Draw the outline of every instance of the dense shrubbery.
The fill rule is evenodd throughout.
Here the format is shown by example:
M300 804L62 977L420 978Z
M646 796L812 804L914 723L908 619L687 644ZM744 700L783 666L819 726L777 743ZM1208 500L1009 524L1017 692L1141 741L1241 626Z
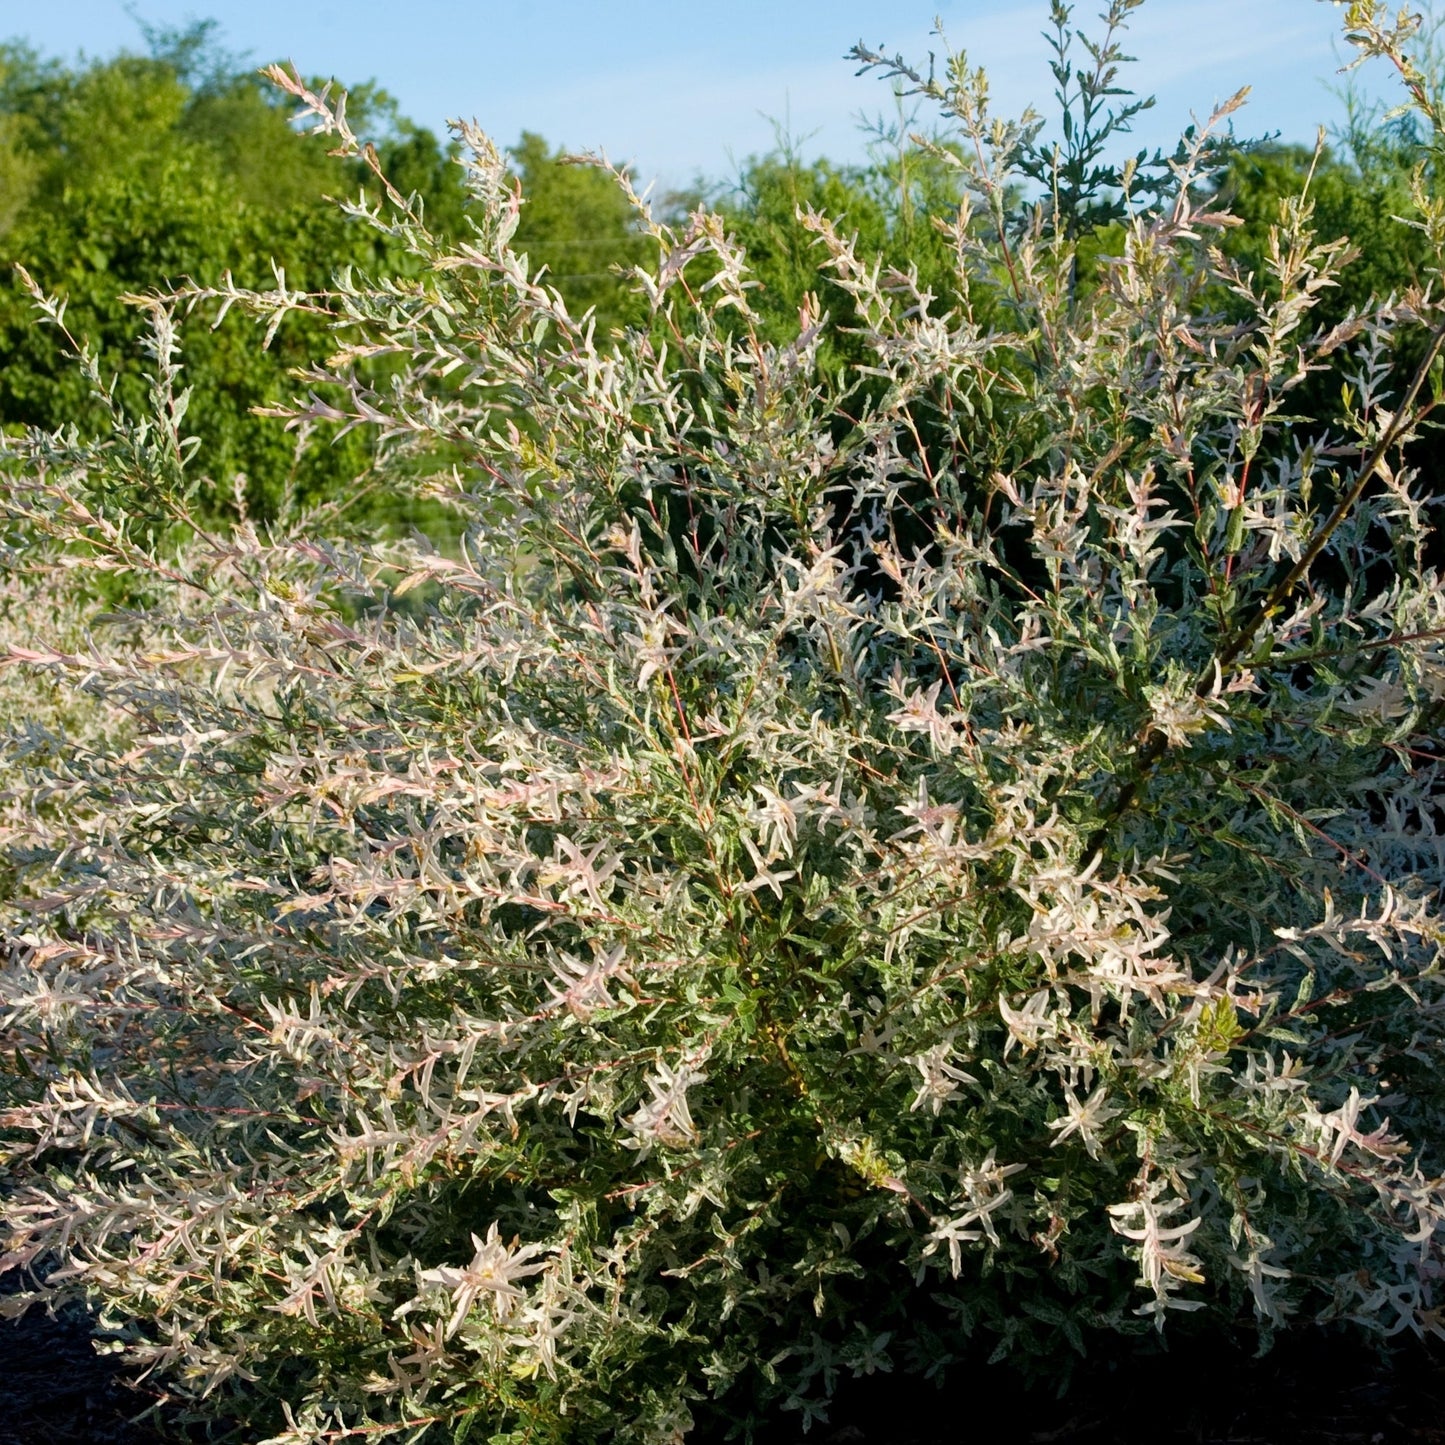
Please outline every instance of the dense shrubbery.
M6 440L9 607L76 572L115 571L146 608L61 624L36 600L5 659L58 690L55 713L5 743L4 1268L40 1267L17 1303L83 1297L113 1343L255 1439L677 1440L716 1397L746 1430L769 1405L816 1416L840 1373L896 1365L936 1375L980 1340L1023 1362L1205 1314L1264 1341L1289 1321L1347 1321L1366 1338L1442 1329L1441 722L1445 588L1426 556L1439 505L1402 456L1430 412L1445 311L1427 288L1314 327L1345 248L1312 238L1309 199L1286 198L1254 276L1224 255L1208 137L1197 137L1082 282L1069 216L1019 203L1015 168L1030 139L986 114L980 77L961 60L916 89L940 103L965 142L927 155L957 178L947 310L907 271L870 265L824 214L802 213L859 328L821 364L829 323L806 295L791 335L763 335L744 253L705 207L672 228L637 208L656 263L637 269L638 321L613 344L519 262L517 193L493 144L463 130L473 230L438 236L399 192L351 208L408 266L339 276L327 293L193 286L151 306L152 404L133 416L85 362L108 428ZM371 428L376 475L451 508L466 530L456 555L409 540L364 548L279 526L141 536L107 499L148 491L185 522L189 454L172 307L246 309L269 324L320 307L335 336L291 422ZM1333 425L1295 405L1314 366L1346 374L1351 397ZM1418 184L1422 277L1439 278L1445 211ZM1354 6L1356 43L1406 66L1407 37ZM289 79L331 144L367 163L343 117ZM1413 377L1393 374L1389 346L1402 327L1429 337Z
M277 89L221 50L209 23L182 32L150 31L151 52L69 69L14 46L0 48L0 225L0 339L7 361L0 378L0 423L104 431L108 418L79 373L32 324L32 299L10 263L20 263L50 292L66 300L70 327L90 339L103 372L119 377L118 397L134 410L145 405L148 384L127 296L229 271L240 286L271 286L279 265L290 289L319 292L347 265L375 275L405 273L413 259L375 230L350 223L328 197L355 193L369 175L360 161L327 158L325 145L297 134ZM187 430L200 444L194 502L207 522L224 525L235 518L233 478L244 475L249 514L266 521L289 509L344 500L356 530L403 527L417 515L371 490L358 500L357 481L371 461L371 437L359 431L299 450L280 425L253 416L293 394L292 372L325 351L325 320L304 311L291 315L264 351L244 325L210 326L213 317L180 318L191 401ZM596 307L605 332L631 294L608 268L643 259L630 207L605 176L562 165L538 138L524 135L511 160L530 202L518 245L549 268L573 308ZM406 120L383 92L366 86L349 93L351 123L374 142L391 184L422 201L430 228L442 235L463 235L466 194L454 151Z

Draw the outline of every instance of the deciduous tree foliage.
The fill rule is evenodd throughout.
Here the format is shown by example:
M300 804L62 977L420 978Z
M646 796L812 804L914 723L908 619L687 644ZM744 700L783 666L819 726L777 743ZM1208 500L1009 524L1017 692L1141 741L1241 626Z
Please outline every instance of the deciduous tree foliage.
M292 289L324 292L336 272L353 265L401 276L413 261L372 229L350 223L329 199L376 180L361 167L328 159L325 145L297 133L274 88L218 46L212 23L180 32L148 30L152 53L70 68L12 45L0 54L0 259L23 264L48 290L66 299L70 330L94 344L101 367L120 376L120 395L131 407L145 404L146 363L134 344L135 307L127 298L193 278L212 283L228 272L241 287L275 286L275 266ZM199 446L197 506L212 521L236 517L235 476L246 478L245 505L256 519L272 519L282 507L347 500L358 527L395 526L411 517L392 497L357 507L352 494L370 455L370 439L359 431L298 452L294 437L252 415L289 397L297 385L291 374L325 348L325 327L314 315L290 316L263 352L245 326L183 318L178 336L187 358L192 433ZM515 153L516 174L529 200L519 243L533 251L577 311L595 307L603 338L632 302L615 269L643 259L643 240L617 187L592 169L568 167L536 136L524 136ZM30 324L31 299L12 265L0 277L0 340L8 360L0 379L0 421L22 425L100 427L105 416L71 366ZM454 150L402 117L384 92L365 86L348 95L354 124L376 139L387 179L403 194L417 193L437 234L465 235L465 190Z
M252 286L270 279L272 260L287 268L290 284L323 290L338 264L376 257L376 247L321 201L326 190L345 189L349 180L326 162L323 148L295 136L285 114L253 80L236 76L196 77L173 55L121 58L75 72L12 49L6 55L3 97L11 160L27 177L26 196L0 242L7 261L24 263L52 291L67 298L70 326L97 346L102 366L120 376L120 393L131 406L145 401L144 361L133 344L135 310L122 298L193 276L215 278L228 270ZM366 450L357 439L299 462L280 426L256 424L248 410L280 400L290 385L286 372L324 343L318 327L304 321L288 327L264 353L242 327L186 326L183 338L192 363L193 431L202 446L218 512L229 507L236 472L249 479L249 504L262 516L273 513L288 485L308 500L364 470ZM12 265L0 279L0 324L8 362L0 382L0 417L12 424L101 426L104 418L71 367L29 324L30 298Z

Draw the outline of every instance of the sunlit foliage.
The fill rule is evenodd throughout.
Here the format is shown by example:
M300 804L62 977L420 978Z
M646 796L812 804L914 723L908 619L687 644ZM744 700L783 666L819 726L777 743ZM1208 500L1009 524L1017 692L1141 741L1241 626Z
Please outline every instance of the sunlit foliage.
M1445 1109L1440 725L1445 703L1445 583L1428 558L1437 504L1406 458L1432 409L1445 209L1415 186L1431 289L1380 299L1322 329L1315 314L1348 249L1312 236L1309 198L1285 196L1256 274L1231 261L1208 133L1121 219L1118 251L1083 285L1068 216L1021 200L1017 163L1037 134L993 119L980 75L957 55L933 77L859 51L941 109L957 139L928 153L955 174L947 300L861 252L824 213L802 209L854 329L823 365L831 322L806 294L791 333L764 332L746 254L706 206L668 225L631 197L652 255L633 272L638 320L606 341L518 253L519 199L505 156L479 131L460 129L474 229L434 233L335 104L289 73L273 76L369 187L349 208L406 267L344 273L324 291L197 283L148 302L150 397L135 410L76 338L78 369L107 425L5 439L12 594L108 569L148 605L51 622L39 603L0 660L58 691L57 712L4 742L3 1268L27 1273L9 1308L83 1298L119 1349L251 1440L677 1441L710 1410L750 1432L768 1407L820 1419L842 1370L943 1371L977 1343L1058 1374L1062 1352L1203 1317L1235 1333L1332 1320L1371 1340L1440 1330ZM369 431L374 474L450 509L465 535L450 553L414 538L362 547L295 524L210 531L189 510L190 429L174 316L231 307L273 327L321 314L330 341L279 418L312 445L320 427ZM1355 43L1407 69L1410 37L1359 3L1348 14ZM1312 366L1346 373L1353 399L1329 422L1296 407ZM145 486L183 527L161 546L109 501ZM1387 360L1402 326L1429 338L1407 377ZM52 338L60 307L34 292Z

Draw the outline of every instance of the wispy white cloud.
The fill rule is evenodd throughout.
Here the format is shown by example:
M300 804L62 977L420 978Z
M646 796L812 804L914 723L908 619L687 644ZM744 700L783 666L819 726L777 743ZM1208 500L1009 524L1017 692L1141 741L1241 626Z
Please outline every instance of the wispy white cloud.
M578 145L589 141L618 159L634 160L642 174L680 183L695 172L727 173L729 160L768 148L774 137L768 118L787 120L794 135L806 138L805 151L851 158L863 150L856 118L892 109L888 90L875 79L858 79L841 55L855 35L840 29L818 47L838 54L810 60L747 60L678 45L663 60L604 68L526 91L525 102L534 126ZM1289 139L1308 141L1319 123L1339 119L1340 107L1329 88L1340 61L1337 14L1330 5L1297 0L1153 0L1136 15L1126 46L1138 62L1125 75L1134 89L1157 96L1157 107L1135 124L1139 144L1171 146L1182 128L1243 86L1251 87L1251 101L1236 123L1243 133L1281 132ZM1015 116L1031 103L1051 115L1053 86L1039 0L960 4L956 1L942 12L947 42L988 68L996 109ZM911 24L875 22L867 37L924 63L940 42L916 16ZM502 135L521 96L497 96L495 127Z
M890 109L889 91L874 78L857 79L842 54L860 37L926 62L932 16L941 4L948 40L988 67L998 110L1016 115L1031 101L1048 113L1052 85L1041 30L1047 19L1046 0L802 0L607 0L407 0L403 19L394 0L299 4L294 0L213 0L199 8L222 19L227 42L262 59L291 55L307 72L380 79L414 118L438 128L448 115L474 116L504 143L528 128L574 147L600 148L671 184L728 172L730 159L767 149L774 138L767 117L787 118L810 152L851 159L862 152L855 116ZM1128 77L1135 88L1158 95L1159 103L1135 128L1139 144L1169 145L1184 125L1244 84L1255 88L1239 128L1308 141L1316 123L1342 113L1326 88L1336 68L1337 9L1318 0L1148 0L1134 18L1127 43L1139 60ZM30 6L11 25L47 51L69 53L79 43L99 54L140 41L122 0L66 0L62 5ZM140 0L138 12L153 23L185 23L197 0ZM1078 0L1077 17L1092 27L1099 0Z
M878 84L856 79L842 59L830 62L769 66L743 74L708 72L704 61L680 71L672 66L661 73L640 68L593 77L581 84L558 86L528 94L528 107L544 120L547 134L574 146L590 141L589 148L606 150L615 159L630 159L679 181L698 169L716 173L729 155L739 158L771 148L777 124L804 141L808 153L848 154L858 151L856 116L892 100Z

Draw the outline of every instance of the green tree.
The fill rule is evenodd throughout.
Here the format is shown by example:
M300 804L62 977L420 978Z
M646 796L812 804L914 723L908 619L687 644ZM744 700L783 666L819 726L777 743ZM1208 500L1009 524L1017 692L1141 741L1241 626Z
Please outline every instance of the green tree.
M1267 143L1235 155L1220 179L1220 192L1241 224L1226 237L1225 250L1246 270L1262 277L1268 269L1269 233L1279 223L1281 203L1309 194L1319 235L1331 239L1348 238L1358 254L1320 304L1320 320L1333 324L1349 313L1419 283L1430 252L1423 236L1400 220L1414 210L1409 188L1410 163L1392 148L1376 146L1360 156L1324 148L1317 154L1303 146Z
M805 163L794 140L781 129L773 152L746 160L733 184L712 195L719 213L746 253L756 287L751 296L765 335L774 340L795 330L800 309L812 293L837 324L829 331L828 346L848 348L847 332L858 322L852 298L836 281L817 236L803 221L809 211L829 215L854 239L859 255L901 274L916 270L921 284L945 307L959 301L949 230L958 215L963 192L956 170L948 165L943 147L917 145L906 138L911 119L901 115L896 124L876 123L867 162L845 166L823 159Z
M645 262L656 250L637 224L637 214L613 178L603 169L583 164L569 164L565 152L552 149L543 137L528 130L508 153L525 200L515 238L517 250L527 256L533 271L545 266L548 283L556 287L575 316L593 309L601 335L642 315L640 298L623 273Z
M148 31L151 52L68 68L12 44L0 54L0 260L20 264L68 302L68 329L92 345L122 404L134 410L144 404L146 359L132 345L136 316L126 297L193 278L214 282L228 271L243 285L323 289L347 265L378 273L406 269L401 248L342 216L326 197L375 179L355 162L338 174L323 141L296 133L284 98L217 46L211 21L180 31ZM238 478L245 478L247 511L268 519L292 497L301 504L352 493L355 478L366 473L369 443L353 432L305 456L278 422L256 422L249 413L289 397L298 385L290 373L325 344L320 321L303 315L289 319L261 353L243 324L196 315L180 329L191 387L188 427L200 443L200 512L214 518L234 511ZM9 362L0 381L0 421L12 425L100 427L104 416L50 333L36 334L28 288L11 265L0 276L0 338ZM464 225L461 171L432 134L405 121L384 91L364 86L352 94L352 115L378 138L382 164L398 186L423 196L433 225L450 234ZM358 514L371 524L389 512L385 499Z

